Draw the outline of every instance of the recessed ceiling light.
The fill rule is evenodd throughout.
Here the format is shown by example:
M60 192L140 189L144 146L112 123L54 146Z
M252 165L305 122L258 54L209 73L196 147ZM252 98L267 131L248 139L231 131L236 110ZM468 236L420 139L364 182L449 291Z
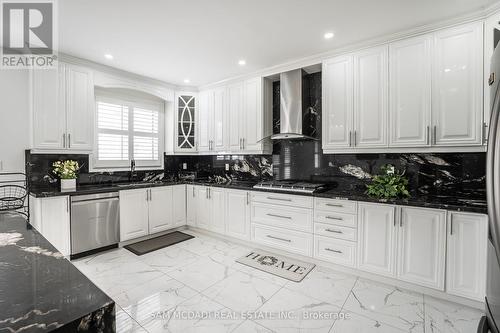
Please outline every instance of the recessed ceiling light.
M184 83L188 84L189 82L190 84L190 79L184 79Z
M241 67L242 66L246 65L246 61L243 59L242 59L238 61L238 63Z
M109 54L105 54L104 57L109 60L113 60L113 55Z
M326 39L330 39L334 37L334 33L332 32L328 32L324 34L324 38Z

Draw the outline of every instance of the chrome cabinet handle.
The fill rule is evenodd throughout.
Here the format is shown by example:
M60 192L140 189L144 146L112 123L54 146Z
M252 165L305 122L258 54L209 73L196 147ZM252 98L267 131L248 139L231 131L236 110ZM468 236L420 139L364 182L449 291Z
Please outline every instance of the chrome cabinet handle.
M486 123L484 121L483 126L482 136L483 138L483 144L486 144L488 140L487 133L487 127L488 127Z
M352 133L353 132L349 131L349 137L348 141L349 147L352 147Z
M266 215L273 217L288 219L292 219L291 217L287 216L273 214L267 213Z
M67 209L68 214L70 210L70 201L68 196L66 199L67 205L66 207Z
M430 143L430 126L427 126L426 129L426 144L429 145Z
M245 149L245 138L242 138L242 149Z
M282 198L272 197L267 197L267 199L272 200L285 201L290 202L293 200L289 199Z
M454 216L450 215L450 235L453 235L453 217Z
M63 141L63 148L66 148L66 134L64 134L62 135Z
M150 188L149 190L150 202L152 199L152 191Z
M249 193L249 192L246 193L247 204L248 206L250 202Z
M239 142L239 148L242 149L242 140L240 137Z
M354 131L354 139L353 140L354 146L357 146L357 131Z
M326 206L335 207L342 207L340 208L345 207L341 204L333 204L327 203Z
M327 219L335 220L339 220L342 221L343 219L343 218L331 216L326 216Z
M195 197L195 188L193 185L192 190L192 197Z
M437 143L437 126L434 126L433 131L434 141L434 145L438 144Z
M343 232L339 230L327 229L329 228L325 229L325 231L339 234L343 234Z
M206 199L208 199L208 187L206 190Z
M343 251L337 250L336 250L329 248L325 248L326 251L328 251L341 254L342 252Z
M291 242L291 240L277 237L271 235L267 235L268 238L274 239L287 242Z
M71 134L68 134L68 148L71 148Z

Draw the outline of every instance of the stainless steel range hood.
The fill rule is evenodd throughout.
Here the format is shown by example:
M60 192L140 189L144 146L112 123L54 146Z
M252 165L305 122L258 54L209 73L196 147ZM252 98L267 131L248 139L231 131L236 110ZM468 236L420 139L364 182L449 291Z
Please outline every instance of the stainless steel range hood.
M271 136L271 140L296 139L317 139L304 133L303 120L304 111L307 109L309 101L309 89L307 81L303 79L307 73L301 69L280 73L280 133Z

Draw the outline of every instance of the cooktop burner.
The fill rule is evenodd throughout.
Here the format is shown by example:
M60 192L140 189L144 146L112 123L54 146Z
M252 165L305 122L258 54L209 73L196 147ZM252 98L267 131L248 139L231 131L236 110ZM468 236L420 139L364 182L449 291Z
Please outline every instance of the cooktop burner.
M313 193L326 189L326 184L320 184L304 182L290 181L265 181L255 185L254 188L263 190L278 191L295 192L312 194Z

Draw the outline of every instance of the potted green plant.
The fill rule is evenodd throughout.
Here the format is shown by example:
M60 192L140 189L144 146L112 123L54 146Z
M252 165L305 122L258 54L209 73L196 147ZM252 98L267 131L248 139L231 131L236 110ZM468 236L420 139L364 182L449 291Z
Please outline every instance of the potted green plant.
M388 164L389 165L384 165L381 169L381 174L374 176L371 183L367 185L366 195L367 194L372 197L375 197L380 199L405 198L410 196L408 189L408 179L404 176L405 172L398 172L392 165Z
M61 181L61 191L76 190L76 184L77 174L79 170L79 165L77 161L69 160L63 161L57 161L52 164L53 168L53 173L59 177Z

